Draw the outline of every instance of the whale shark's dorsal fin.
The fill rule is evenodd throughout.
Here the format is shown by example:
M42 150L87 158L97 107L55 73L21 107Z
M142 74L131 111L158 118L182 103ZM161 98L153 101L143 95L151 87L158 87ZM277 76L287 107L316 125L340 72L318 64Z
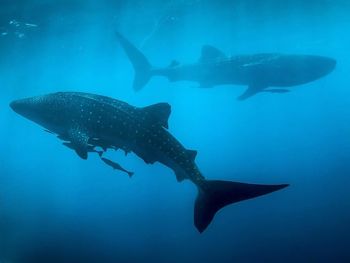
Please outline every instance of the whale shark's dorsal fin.
M168 67L171 68L176 67L180 65L180 62L176 60L172 60Z
M216 48L212 46L208 45L204 45L202 48L201 56L199 60L199 62L209 62L221 59L225 59L226 57L226 56L223 52Z
M146 115L146 120L152 122L152 124L157 123L159 123L162 127L167 128L168 128L168 121L171 111L171 106L167 103L159 103L146 107L145 106L142 110Z
M195 159L197 155L197 151L195 150L187 150L187 152L189 156L192 161L195 161Z

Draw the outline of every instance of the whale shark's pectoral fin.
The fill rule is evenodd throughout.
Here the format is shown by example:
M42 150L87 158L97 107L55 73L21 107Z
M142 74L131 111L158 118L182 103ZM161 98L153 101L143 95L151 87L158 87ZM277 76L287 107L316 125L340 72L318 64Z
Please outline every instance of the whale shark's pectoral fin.
M246 100L247 99L262 91L262 90L266 88L265 86L250 85L244 93L237 98L240 101Z
M77 128L72 128L74 129L69 130L68 135L70 141L72 145L72 150L73 148L78 155L78 156L83 159L86 160L88 156L88 150L89 146L88 144L89 138L88 134L81 129Z
M145 116L145 120L149 121L151 125L152 124L156 124L156 123L160 124L163 128L168 128L168 120L171 113L171 106L167 103L158 103L147 107L144 107L142 110Z
M97 150L96 151L95 146L91 145L88 145L87 152L90 153L88 152L97 153L101 158L103 155L105 151L106 153L106 150ZM69 148L70 149L75 150L74 145L70 142L64 142L61 144Z

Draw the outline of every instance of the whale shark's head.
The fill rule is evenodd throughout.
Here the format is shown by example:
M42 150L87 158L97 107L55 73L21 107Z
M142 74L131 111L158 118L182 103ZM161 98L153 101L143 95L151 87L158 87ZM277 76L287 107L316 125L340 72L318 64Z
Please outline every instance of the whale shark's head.
M316 77L322 77L329 74L330 73L335 69L336 65L336 60L332 58L327 57L315 56L310 56L311 59L308 60L312 60L313 57L315 59L312 61L315 70L313 71L317 72Z
M62 116L64 110L61 106L63 102L54 94L49 94L47 95L39 96L22 99L16 100L11 102L10 106L15 112L24 117L48 129L53 130L57 127L62 125L62 118L59 116Z
M49 115L49 111L47 111L48 98L45 96L36 96L38 97L34 97L16 100L10 103L10 107L17 113L23 116L24 117L36 122L45 118L45 116Z
M311 55L288 55L279 57L276 61L272 61L273 66L271 72L274 74L268 74L267 81L271 86L282 87L288 87L292 86L305 84L319 79L329 74L335 69L336 65L336 60L332 58L328 57L319 56Z

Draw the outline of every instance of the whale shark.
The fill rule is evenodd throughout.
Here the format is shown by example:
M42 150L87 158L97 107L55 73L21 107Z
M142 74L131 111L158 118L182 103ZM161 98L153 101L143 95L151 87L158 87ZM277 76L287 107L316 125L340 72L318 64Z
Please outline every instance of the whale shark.
M288 88L299 85L305 84L316 80L325 76L334 70L337 61L332 58L313 55L302 55L271 53L266 53L247 55L227 56L220 50L215 47L208 45L203 46L199 60L195 63L182 65L176 60L172 61L168 67L154 67L142 52L135 47L132 43L117 31L116 36L132 64L135 72L135 76L133 84L133 88L137 91L143 88L153 76L162 76L168 78L170 82L183 81L191 81L199 83L199 88L211 88L220 85L243 85L249 87L236 99L243 100L251 97L260 92L269 93L282 94L290 91Z
M41 126L46 130L56 135L58 139L63 140L68 148L73 149L81 159L88 159L88 153L94 152L95 147L105 151L109 149L115 150L122 149L127 153L132 151L147 164L158 162L174 171L177 181L189 180L197 187L198 191L194 209L194 223L199 232L203 232L212 221L217 211L230 204L267 194L285 188L288 184L265 185L216 180L207 180L200 171L195 162L197 151L186 149L168 130L168 121L171 111L171 106L166 103L160 103L144 107L135 107L124 102L108 97L88 93L70 92L59 92L50 94L17 100L10 103L10 107L17 113ZM110 161L102 160L111 166ZM113 166L122 169L114 163Z

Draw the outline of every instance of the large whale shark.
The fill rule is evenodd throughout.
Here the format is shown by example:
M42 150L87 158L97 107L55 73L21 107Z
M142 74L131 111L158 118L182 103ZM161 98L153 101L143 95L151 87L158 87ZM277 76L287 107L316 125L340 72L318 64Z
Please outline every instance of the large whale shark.
M142 108L132 106L124 102L107 97L87 93L67 92L60 92L51 94L13 101L10 106L15 112L40 125L50 132L55 134L62 140L82 158L87 160L89 152L93 152L95 147L102 148L104 152L109 149L122 149L128 152L132 151L148 164L159 162L173 170L178 181L190 180L198 187L198 195L195 203L194 216L194 222L197 229L201 232L205 230L212 220L217 211L227 205L273 192L287 186L287 184L271 185L262 185L205 179L195 163L196 151L187 149L168 132L168 120L171 110L170 105L166 103L161 103Z
M232 56L232 57L227 56L220 50L212 46L207 45L203 46L200 58L198 62L192 64L182 65L178 61L173 61L168 67L160 68L153 67L143 53L140 52L132 43L119 33L115 34L130 60L135 70L135 76L133 86L134 90L140 90L146 85L152 76L163 76L168 78L172 82L184 80L198 82L200 88L211 88L218 85L244 85L248 87L244 93L238 97L238 100L244 100L260 92L279 93L285 93L290 91L286 88L307 83L318 79L330 73L335 68L336 62L334 59L326 57L310 55L290 55L274 53L268 53L249 55Z

